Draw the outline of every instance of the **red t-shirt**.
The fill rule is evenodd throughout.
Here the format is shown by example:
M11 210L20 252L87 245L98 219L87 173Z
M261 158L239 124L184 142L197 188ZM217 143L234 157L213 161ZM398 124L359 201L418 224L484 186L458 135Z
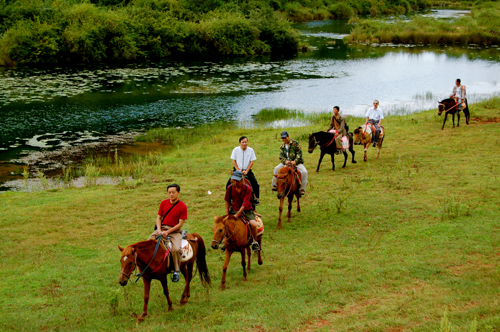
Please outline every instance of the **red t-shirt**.
M225 200L231 204L231 208L235 211L237 211L243 206L246 208L243 210L253 210L251 202L251 197L252 191L251 187L245 184L241 191L239 195L232 184L226 189Z
M180 219L185 220L187 219L187 207L184 202L178 201L174 208L170 211L161 224L173 227L177 225ZM159 210L158 215L162 218L165 214L173 205L170 201L170 199L166 199L161 202Z

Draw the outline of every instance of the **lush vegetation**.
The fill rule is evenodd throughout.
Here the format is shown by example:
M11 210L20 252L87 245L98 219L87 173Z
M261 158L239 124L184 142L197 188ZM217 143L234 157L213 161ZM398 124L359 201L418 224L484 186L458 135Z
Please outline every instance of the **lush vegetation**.
M122 62L154 61L162 59L176 59L236 56L249 56L267 53L278 55L294 56L299 48L298 33L292 29L289 21L299 21L330 18L347 18L357 15L397 13L404 13L428 7L430 3L426 0L350 0L346 1L332 0L300 0L296 1L276 0L229 1L213 0L208 1L192 0L75 0L67 1L45 0L0 0L0 65L28 65L35 66L93 64L116 64Z
M304 154L310 182L307 194L301 201L302 212L293 211L292 222L277 231L278 200L270 188L273 167L278 163L279 129L265 128L241 129L229 124L203 127L198 134L195 129L179 130L179 141L168 142L163 152L152 152L138 160L114 158L101 168L92 161L85 168L89 179L112 165L118 176L131 175L116 186L99 186L89 180L85 188L51 189L40 192L13 192L0 194L0 270L0 301L4 310L0 318L0 329L7 331L39 330L104 331L130 330L153 331L163 330L180 331L498 331L500 316L498 309L500 248L499 218L500 164L498 129L500 97L471 106L472 120L470 125L452 129L449 122L444 130L440 130L442 119L435 110L404 116L389 116L384 121L387 133L380 159L374 159L375 149L369 148L369 162L362 162L362 148L355 147L358 162L333 172L326 157L319 173L313 172L320 153ZM263 242L264 264L259 267L254 260L247 282L243 282L239 260L236 254L229 265L227 290L219 292L223 256L220 251L208 250L207 261L214 285L207 294L196 276L193 282L190 303L182 308L178 304L183 285L169 283L175 311L167 312L167 304L158 282L153 282L148 318L138 327L132 314L141 312L143 288L141 282L122 288L118 283L120 254L117 248L147 238L151 233L160 201L166 198L166 185L174 181L182 185L181 198L187 203L189 214L186 229L202 234L206 243L210 243L213 214L222 215L224 189L231 167L229 156L240 135L247 135L258 156L253 170L261 185L261 212L266 226ZM329 114L323 114L306 127L289 128L290 134L306 148L308 133L327 128ZM158 131L147 133L150 140L178 137ZM365 121L361 118L348 118L351 128ZM267 113L263 118L276 118Z
M471 15L467 15L456 19L440 19L418 16L410 20L397 20L388 22L374 19L360 20L356 23L354 28L346 39L348 42L369 43L389 43L420 44L463 44L496 45L500 45L500 4L497 2L486 2L473 7Z

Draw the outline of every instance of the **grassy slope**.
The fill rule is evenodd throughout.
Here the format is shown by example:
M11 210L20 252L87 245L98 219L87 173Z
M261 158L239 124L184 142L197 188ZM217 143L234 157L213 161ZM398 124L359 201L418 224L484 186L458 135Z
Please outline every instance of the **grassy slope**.
M300 213L293 212L293 222L276 231L278 202L269 188L272 168L277 164L278 129L231 130L175 149L160 156L165 166L159 175L146 176L141 185L106 186L37 193L7 193L0 195L0 223L2 238L0 245L0 301L3 312L0 318L0 330L128 330L155 331L167 328L173 331L274 331L279 330L438 331L444 312L457 331L467 331L475 318L481 331L498 331L500 326L499 303L500 221L499 194L500 186L499 125L486 120L499 117L500 99L472 107L473 123L452 129L450 124L441 132L442 119L433 111L402 117L389 117L384 121L388 134L379 160L374 160L375 150L369 149L369 161L364 164L360 147L356 146L358 164L331 172L328 157L319 173L314 172L319 153L305 154L305 164L310 172L310 185ZM191 301L186 307L178 307L182 285L169 283L175 311L169 313L158 282L153 285L148 318L138 327L130 313L141 313L143 292L141 283L126 286L127 300L118 282L120 253L117 248L147 238L151 232L160 201L166 198L165 186L174 180L182 186L182 197L189 209L188 230L200 233L208 244L211 238L212 215L223 213L223 188L230 170L229 155L241 134L247 134L258 158L254 170L262 188L260 211L266 224L264 239L264 265L258 266L254 260L247 282L243 282L238 256L234 256L229 267L227 291L219 291L223 254L209 249L207 260L214 284L208 296L196 275L193 283ZM300 138L304 148L306 134L326 128L326 124L290 129L291 136ZM340 197L348 207L339 214L336 207ZM363 119L348 119L351 129Z

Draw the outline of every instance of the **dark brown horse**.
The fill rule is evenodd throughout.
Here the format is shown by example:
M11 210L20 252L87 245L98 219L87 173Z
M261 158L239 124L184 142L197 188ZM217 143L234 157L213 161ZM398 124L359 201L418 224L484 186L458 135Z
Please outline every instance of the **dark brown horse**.
M300 195L299 190L300 186L297 172L293 169L288 167L284 167L279 170L277 177L277 196L280 200L279 213L279 220L277 228L280 229L282 228L282 217L283 205L285 197L289 198L288 199L288 205L287 222L291 222L291 212L293 199L294 195L297 199L297 211L300 212Z
M225 259L223 267L223 272L220 289L225 289L226 279L226 272L231 256L235 252L241 252L241 264L243 268L243 278L246 282L247 270L251 270L251 250L250 248L252 240L250 225L244 223L241 218L236 219L232 214L219 217L215 216L214 219L213 233L212 248L217 249L224 239L225 251ZM262 265L263 261L261 255L261 250L258 250L258 264ZM262 234L258 235L256 240L259 244L259 246L262 250L261 244ZM248 264L246 268L245 255L245 250L248 257Z
M144 303L142 315L138 318L138 322L142 322L147 314L148 305L151 282L154 279L159 280L162 285L164 294L168 302L168 311L172 311L172 302L169 295L167 280L167 274L173 271L173 263L169 257L163 245L159 246L155 256L154 253L157 242L156 240L148 240L135 243L124 248L118 247L122 253L120 261L121 265L121 270L119 280L120 285L126 286L129 279L133 277L133 272L138 268L143 274L144 292ZM190 295L190 283L193 277L193 269L195 260L200 276L203 287L207 287L211 282L205 257L206 255L206 250L204 242L200 235L195 233L187 234L187 239L193 250L193 256L190 260L181 263L180 270L185 279L185 286L180 303L182 306L188 302Z
M438 112L439 117L444 111L445 115L442 129L443 131L447 118L448 114L452 114L453 129L455 126L455 113L457 116L457 127L459 126L460 118L460 112L458 109L458 103L453 98L450 98L439 101ZM465 103L466 107L463 110L465 117L467 126L469 124L470 116L470 112L469 112L467 99L465 99Z
M363 145L364 149L364 161L367 162L367 150L370 145L374 142L374 138L375 130L370 124L366 124L359 127L354 130L354 144ZM377 144L378 151L376 159L378 159L380 155L380 152L385 135L385 130L383 126L381 126L381 132L379 136L379 140Z
M309 145L308 152L312 153L319 144L321 152L316 172L318 172L320 168L320 165L325 154L330 154L332 163L332 170L335 170L334 156L338 151L335 140L335 135L331 133L327 132L317 132L309 135ZM349 146L349 150L352 156L352 163L356 163L355 159L354 161L355 152L353 148L353 140L352 133L348 133ZM342 151L344 156L344 163L342 167L343 168L347 167L346 166L348 156L346 151Z

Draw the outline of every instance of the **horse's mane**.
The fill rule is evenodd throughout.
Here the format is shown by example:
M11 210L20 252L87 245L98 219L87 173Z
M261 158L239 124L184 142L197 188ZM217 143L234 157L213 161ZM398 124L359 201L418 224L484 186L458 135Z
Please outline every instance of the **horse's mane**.
M153 247L156 246L156 241L154 240L145 240L147 241L143 241L132 244L123 249L122 255L129 255L131 254L133 249L139 250L148 249Z
M448 98L444 99L438 103L451 102L453 101L454 103L454 99L452 98Z

